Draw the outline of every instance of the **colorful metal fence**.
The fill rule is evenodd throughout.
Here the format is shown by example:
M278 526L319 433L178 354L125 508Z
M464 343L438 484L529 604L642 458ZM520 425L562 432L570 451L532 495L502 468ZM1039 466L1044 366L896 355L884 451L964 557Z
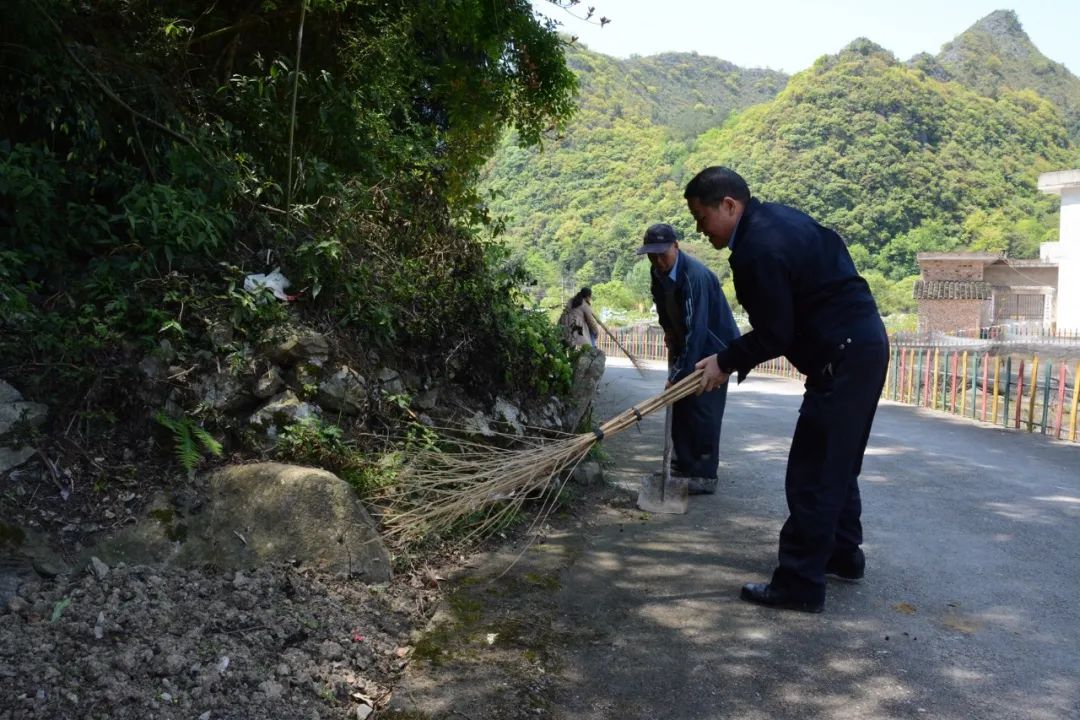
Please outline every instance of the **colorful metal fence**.
M1040 323L1032 325L1014 323L984 327L977 329L958 329L945 332L919 332L907 331L895 333L892 337L896 343L925 346L968 345L980 342L984 344L1053 345L1080 346L1080 330L1062 330L1047 327Z
M931 344L911 343L905 338L895 338L882 397L890 400L959 415L1009 429L1035 432L1071 442L1078 442L1080 386L1080 360L1042 359L1039 355L1017 356ZM616 331L619 340L636 358L665 361L666 351L661 328L637 326ZM803 377L785 358L776 358L758 366L754 372L796 379ZM608 355L624 355L609 337L599 338L598 346Z
M883 395L887 399L959 415L1008 428L1035 432L1071 442L1077 442L1080 360L1045 360L1036 354L1026 357L948 348L900 345L893 347L888 377Z

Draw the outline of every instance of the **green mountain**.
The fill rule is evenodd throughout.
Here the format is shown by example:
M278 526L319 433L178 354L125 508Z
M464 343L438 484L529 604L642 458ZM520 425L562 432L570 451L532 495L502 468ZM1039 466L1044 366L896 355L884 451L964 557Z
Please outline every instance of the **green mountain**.
M592 284L627 275L636 259L627 252L627 243L640 236L647 223L682 219L679 182L684 175L681 162L699 132L722 123L730 113L773 98L788 80L784 74L766 70L742 70L727 62L694 54L672 54L619 60L570 45L567 60L579 78L579 111L563 135L543 148L519 148L514 134L508 134L489 166L486 187L497 196L489 203L494 214L508 216L507 229L511 244L543 288Z
M1074 164L1077 156L1057 107L1031 90L1000 89L993 99L953 82L942 82L897 61L892 55L869 41L857 40L839 54L822 58L810 69L795 76L777 99L746 111L725 126L703 134L684 164L690 168L719 163L738 168L760 197L796 205L841 232L863 264L897 280L916 271L913 254L918 250L966 248L1007 252L1020 257L1037 255L1039 244L1057 235L1056 201L1036 191L1038 174Z
M672 130L676 137L691 137L722 122L730 113L770 99L785 86L788 76L775 70L742 69L729 62L692 53L671 53L621 60L591 53L585 48L572 46L568 49L567 64L581 79L581 110L577 124L583 127L597 119L596 114L617 116L631 114Z
M1011 13L994 13L947 46L939 58L919 57L906 64L868 40L858 39L834 56L826 56L784 84L782 75L741 70L721 61L694 55L668 55L619 61L577 48L569 58L581 85L581 110L565 136L542 151L521 151L508 137L488 167L487 186L496 194L490 208L504 216L510 246L537 280L537 296L560 296L582 284L599 285L600 304L629 308L647 303L647 270L632 252L645 226L657 221L671 222L687 237L682 245L724 276L727 262L696 236L680 192L691 175L705 165L727 164L744 174L756 196L801 207L846 236L856 260L873 285L885 312L908 310L917 251L962 249L1005 251L1016 257L1037 256L1039 243L1057 238L1057 202L1036 190L1039 173L1078 165L1078 150L1067 123L1069 88L1080 82L1060 65L1044 64ZM977 62L978 42L994 48L984 67Z
M1062 111L1074 142L1080 141L1080 78L1070 73L1065 66L1048 58L1041 53L1023 30L1016 14L1008 9L992 13L944 46L936 57L919 56L911 61L939 79L952 80L990 97L995 97L1004 89L1031 89L1051 101Z

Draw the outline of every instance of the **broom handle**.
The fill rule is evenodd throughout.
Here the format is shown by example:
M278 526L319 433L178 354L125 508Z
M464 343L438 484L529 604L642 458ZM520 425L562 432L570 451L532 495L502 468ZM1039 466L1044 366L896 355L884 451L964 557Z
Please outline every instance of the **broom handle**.
M594 315L594 319L607 334L621 351L629 358L632 364L642 377L644 377L644 373L640 365L640 360L630 353L612 332L599 318Z
M599 429L605 435L617 433L638 421L639 417L643 417L659 409L698 392L704 370L698 369L661 393L650 398L602 424Z

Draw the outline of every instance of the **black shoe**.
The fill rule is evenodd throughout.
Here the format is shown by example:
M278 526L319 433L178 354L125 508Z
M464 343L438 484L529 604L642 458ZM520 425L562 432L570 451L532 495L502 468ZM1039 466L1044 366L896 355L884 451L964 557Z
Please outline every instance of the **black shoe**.
M741 599L753 603L777 609L786 609L812 613L822 613L824 606L824 601L809 601L774 590L769 583L749 583L743 586L740 595Z
M718 478L690 477L687 484L689 495L715 494L718 483Z
M862 550L857 548L852 554L840 555L835 555L826 563L825 576L845 582L857 582L864 577L865 567L865 556Z

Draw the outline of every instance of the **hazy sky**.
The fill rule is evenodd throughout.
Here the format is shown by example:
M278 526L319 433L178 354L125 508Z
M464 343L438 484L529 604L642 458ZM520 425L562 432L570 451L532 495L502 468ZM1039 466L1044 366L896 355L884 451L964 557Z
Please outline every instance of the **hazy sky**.
M563 30L577 35L588 48L601 53L624 58L632 54L649 55L670 51L692 51L726 60L744 68L761 67L793 73L806 69L821 55L835 53L857 37L866 37L894 53L901 62L920 52L938 53L941 46L996 9L1013 9L1026 33L1043 54L1080 76L1080 0L891 0L742 0L733 3L722 0L584 0L574 13L583 14L582 7L595 6L597 18L605 14L613 21L602 29L580 21L545 0L531 0L539 11L563 22Z

